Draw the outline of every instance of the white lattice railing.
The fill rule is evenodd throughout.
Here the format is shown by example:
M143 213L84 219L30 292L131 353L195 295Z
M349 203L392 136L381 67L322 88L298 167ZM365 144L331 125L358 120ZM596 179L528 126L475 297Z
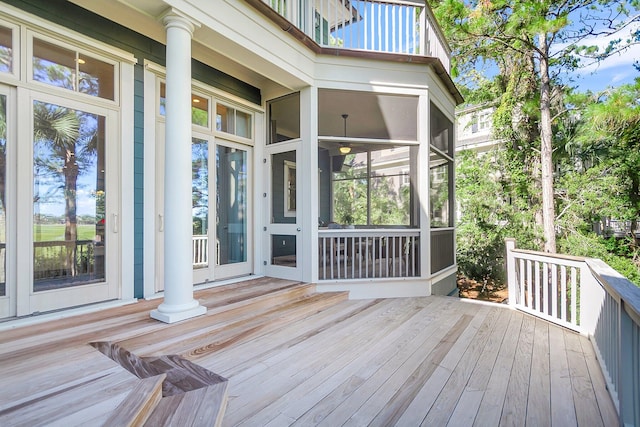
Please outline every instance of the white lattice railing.
M331 230L319 230L319 239L318 244L320 265L319 266L319 280L357 279L408 277L416 277L420 276L419 265L419 230L367 229L333 229Z
M208 235L192 235L192 262L194 267L200 267L208 265Z
M640 289L599 259L583 258L516 249L514 239L506 239L507 280L509 289L509 304L519 309L570 328L589 336L608 384L608 388L619 412L621 425L640 425Z
M446 69L449 70L451 51L430 9L424 1L414 0L293 0L261 0L323 47L343 48L382 52L432 56L440 59Z

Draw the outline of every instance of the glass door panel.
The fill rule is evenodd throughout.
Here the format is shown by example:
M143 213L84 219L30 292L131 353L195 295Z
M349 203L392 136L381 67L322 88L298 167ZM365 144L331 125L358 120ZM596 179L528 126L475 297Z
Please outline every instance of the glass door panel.
M298 162L298 142L293 142L267 146L268 160L266 164L268 169L269 195L269 216L267 228L269 235L267 239L267 249L269 256L267 266L267 275L295 280L300 280L302 275L299 262L300 250L298 239L300 231L300 224L298 212L299 199L297 190L298 174L297 166Z
M119 151L115 138L118 133L118 116L116 111L92 106L84 103L36 92L25 93L19 103L18 114L31 114L30 130L18 129L18 140L31 138L31 144L18 144L17 164L31 166L17 170L17 193L28 197L17 197L17 234L29 238L17 241L17 315L20 316L119 298L119 263L110 261L117 259L120 242L119 229L118 192L109 190L119 187L118 160Z
M218 265L234 264L247 261L247 174L247 155L245 151L219 145L216 152L217 192L217 225Z
M105 281L105 248L108 243L105 232L107 221L105 213L106 190L105 183L105 117L49 103L34 101L33 108L33 293Z
M249 199L249 169L250 149L245 147L225 142L217 144L216 149L216 270L215 275L217 279L251 273L251 267L249 261L251 256L250 252L249 215L247 203Z
M193 138L192 143L192 203L193 245L193 265L194 269L201 269L209 266L209 244L208 240L209 226L208 216L209 208L209 175L208 164L209 142L203 139Z

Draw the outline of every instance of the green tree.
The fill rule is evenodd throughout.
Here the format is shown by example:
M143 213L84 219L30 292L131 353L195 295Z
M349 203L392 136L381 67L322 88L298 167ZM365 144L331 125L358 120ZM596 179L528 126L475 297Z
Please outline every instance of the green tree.
M461 214L457 224L457 259L460 272L470 278L482 281L501 280L504 249L504 238L509 237L516 237L520 247L533 249L539 244L540 232L533 220L533 214L526 201L526 195L521 194L521 176L509 172L513 170L518 171L510 152L506 149L496 149L483 155L472 151L464 151L458 154L456 160L456 198Z
M528 92L537 104L534 117L535 125L529 128L535 131L539 161L533 164L533 178L540 181L541 203L541 214L544 232L544 250L550 252L556 252L553 153L553 138L554 104L562 93L562 86L558 75L581 65L580 58L599 60L638 41L640 33L632 33L630 39L617 38L602 50L584 43L591 36L615 35L640 18L630 14L639 7L638 1L571 0L562 2L550 0L535 1L529 0L508 1L504 0L483 0L467 2L463 0L432 0L435 13L455 51L454 74L461 75L476 67L478 61L489 61L498 65L504 86L511 89L505 95L510 95L516 108L510 115L510 125L520 122L531 125L532 121L527 119L527 105L517 93ZM514 84L514 80L525 83L521 85Z

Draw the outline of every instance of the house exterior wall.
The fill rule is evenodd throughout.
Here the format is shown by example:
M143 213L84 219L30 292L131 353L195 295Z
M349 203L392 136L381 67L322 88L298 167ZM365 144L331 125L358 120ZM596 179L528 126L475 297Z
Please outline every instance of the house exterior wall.
M481 105L466 108L461 110L456 113L456 124L457 130L456 151L467 150L472 150L481 153L488 151L500 145L501 141L493 137L493 114L496 107L489 105Z
M309 187L303 195L304 229L314 229L300 239L306 250L304 280L317 280L317 219L319 210L326 210L326 200L312 200L313 195L318 199L317 146L318 89L377 92L413 96L418 99L418 136L414 147L420 147L418 164L429 164L429 105L435 105L449 120L453 121L456 98L431 66L421 63L390 61L390 57L336 56L314 52L244 1L218 1L215 8L207 0L173 1L156 4L158 13L169 6L191 17L199 26L192 39L191 79L193 83L250 105L256 121L254 129L259 135L253 147L255 172L252 202L255 210L253 250L255 255L254 274L263 274L261 249L266 246L258 232L262 227L258 215L262 182L258 166L262 159L266 132L264 107L269 99L299 91L302 95L301 118L304 124L301 137L302 143L316 147L304 152L302 159ZM145 283L154 271L148 265L154 261L147 256L149 233L154 228L149 223L154 207L145 202L148 192L157 190L149 184L154 180L149 148L155 143L155 113L149 110L157 108L155 88L149 89L149 77L161 79L166 62L164 28L157 17L137 13L124 5L138 1L112 3L89 0L5 0L5 4L63 27L72 35L76 33L131 54L135 59L131 92L125 93L121 114L129 116L132 126L121 136L126 168L131 168L131 182L123 183L123 200L122 232L129 234L123 252L131 254L131 259L123 259L123 277L120 297L151 297L154 291ZM431 280L428 205L428 175L426 170L416 172L422 200L420 223L422 252L426 261L415 284L404 283L404 294L429 295ZM455 259L452 253L450 269L455 267ZM123 10L133 11L129 16Z

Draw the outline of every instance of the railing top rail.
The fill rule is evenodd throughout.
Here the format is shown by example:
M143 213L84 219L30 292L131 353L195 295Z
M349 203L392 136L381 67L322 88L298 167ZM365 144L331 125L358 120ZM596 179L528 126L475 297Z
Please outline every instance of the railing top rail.
M431 228L430 230L431 234L434 234L443 233L455 231L455 227L443 227L439 228Z
M320 237L372 237L381 236L385 237L387 236L391 237L398 236L419 236L421 230L417 229L400 229L383 228L379 229L319 229L318 232Z
M421 7L425 7L425 1L423 0L368 0L366 1L370 3L393 4L411 6Z
M513 253L517 255L523 255L519 257L528 259L531 257L536 257L551 258L559 260L576 262L578 263L582 263L586 261L586 257L573 256L564 254L554 253L549 253L530 250L520 249L513 249Z
M590 258L585 261L594 276L607 292L617 300L623 302L623 307L637 325L640 325L640 289L627 279L603 261L599 259L592 259Z

